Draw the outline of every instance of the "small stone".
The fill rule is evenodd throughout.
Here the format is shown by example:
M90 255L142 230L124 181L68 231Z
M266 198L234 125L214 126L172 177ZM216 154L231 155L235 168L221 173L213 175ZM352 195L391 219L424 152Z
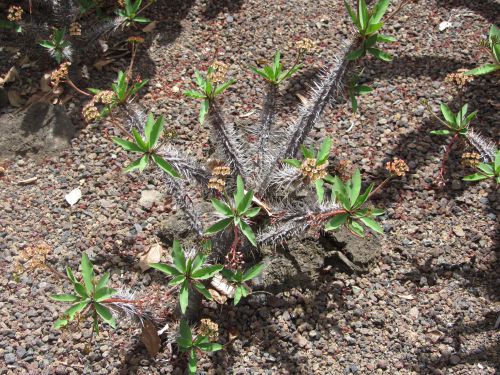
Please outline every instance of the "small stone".
M387 369L388 366L386 361L384 360L379 360L377 363L377 367L383 370Z
M6 355L5 353L4 359L6 364L14 364L16 361L16 356L12 353L7 353Z
M154 206L152 205L159 204L162 200L162 195L159 191L153 190L143 190L141 193L141 197L139 201L139 204L144 208L149 210Z
M465 233L462 227L458 226L454 226L456 227L453 227L453 231L456 236L460 237L464 237L465 235Z
M419 316L419 311L417 307L412 307L409 312L409 316L414 320L417 320Z

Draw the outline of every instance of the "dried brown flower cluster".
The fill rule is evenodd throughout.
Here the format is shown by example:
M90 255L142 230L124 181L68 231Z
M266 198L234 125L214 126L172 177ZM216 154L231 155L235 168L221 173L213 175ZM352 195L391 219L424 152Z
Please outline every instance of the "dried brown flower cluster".
M210 67L209 72L207 77L212 83L221 84L225 82L226 75L228 70L228 66L224 63L219 61L215 61Z
M125 7L125 0L117 0L118 5L123 8Z
M144 43L145 39L143 37L137 36L132 36L127 39L127 41L130 43L137 43L139 44Z
M314 158L307 158L302 164L300 169L303 175L308 178L312 182L322 178L326 177L327 173L326 169L328 165L328 161L326 161L320 165L317 165L317 160Z
M346 159L345 159L338 161L338 162L334 167L335 175L339 177L341 181L345 182L349 180L351 178L353 169L353 164L350 160Z
M15 5L11 5L8 9L8 13L7 18L9 21L14 22L21 21L24 12L22 8L19 6Z
M97 119L100 115L98 110L93 101L91 101L83 107L82 112L83 118L84 116L85 121L90 122L91 122Z
M303 40L297 41L295 45L297 50L301 53L307 53L305 54L313 53L316 51L316 47L314 42L310 39L308 38L304 38Z
M200 319L200 324L197 331L198 335L204 336L208 338L210 342L217 342L219 337L219 325L210 319Z
M387 162L386 164L386 168L392 176L398 176L400 177L405 176L406 172L410 171L408 166L404 160L397 158L393 158L395 159L391 162Z
M71 36L80 36L81 34L81 27L80 23L76 22L71 23L70 27L69 28L69 32Z
M463 87L474 79L473 76L467 76L463 74L468 70L466 69L460 69L455 72L450 73L445 76L445 82L455 85L459 87Z
M217 190L217 191L221 192L224 190L225 186L225 180L226 176L230 174L231 171L229 167L225 166L218 166L213 169L212 173L212 177L210 179L208 184L208 188Z
M24 265L24 266L19 263L16 266L15 272L19 274L29 269L30 270L43 269L47 268L46 261L47 256L52 251L51 247L44 243L43 243L32 246L29 246L19 252L18 258Z
M92 99L92 100L83 107L82 114L86 122L91 122L99 118L100 114L96 104L108 105L112 104L115 98L115 92L108 90L104 90L97 93Z
M475 152L465 152L462 156L461 162L463 166L470 167L476 167L481 161L481 155Z
M50 77L51 85L55 88L59 86L61 82L65 80L68 76L70 63L68 62L64 62L55 70L52 72Z
M96 94L93 99L94 103L101 103L105 105L108 105L112 103L115 98L115 94L113 91L107 90L103 90Z

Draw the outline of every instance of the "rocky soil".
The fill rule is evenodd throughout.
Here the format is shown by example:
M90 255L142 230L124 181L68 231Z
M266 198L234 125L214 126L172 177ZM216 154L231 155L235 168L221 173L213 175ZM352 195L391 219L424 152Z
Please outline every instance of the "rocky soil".
M395 57L391 64L365 59L364 80L376 90L360 99L360 115L352 116L348 105L340 102L327 110L321 126L310 135L316 139L327 133L334 138L334 152L339 159L348 159L363 170L367 183L383 181L385 163L396 155L409 163L410 174L386 188L374 201L388 210L382 221L386 234L380 238L380 254L364 273L352 273L338 263L323 271L321 279L277 293L265 300L258 294L236 307L205 304L202 315L219 322L221 342L230 344L223 351L199 358L199 371L208 374L495 374L500 368L500 333L494 326L500 313L498 243L500 196L491 182L465 183L460 178L469 172L458 163L465 145L458 145L451 153L445 188L435 185L446 140L428 135L439 126L419 102L425 97L435 109L440 101L450 103L455 110L464 102L480 112L474 126L493 139L499 139L498 77L479 77L460 91L444 81L446 74L487 61L477 44L492 23L498 23L499 1L422 0L409 5L390 22L384 33L397 36L398 42L386 47ZM69 149L57 155L20 155L2 163L5 172L0 180L0 295L0 374L181 374L185 363L166 347L152 360L140 340L138 326L124 319L115 331L104 329L89 347L90 326L85 323L80 331L56 331L51 326L64 307L49 300L49 294L66 291L69 284L44 269L29 268L21 255L48 248L47 264L62 272L67 265L77 269L82 250L88 253L98 272L111 271L113 287L130 289L143 298L160 297L166 289L164 277L153 271L139 272L136 258L154 242L161 225L177 209L168 196L143 191L162 191L162 181L145 175L125 175L120 171L129 158L109 140L117 131L107 124L86 126L80 118L78 102L67 106L78 131ZM165 115L168 126L178 134L171 142L201 158L206 157L208 132L197 124L197 103L182 97L182 91L189 87L194 69L208 66L214 58L225 61L238 82L225 96L224 113L241 126L258 120L263 86L246 68L272 56L276 48L284 52L285 65L293 60L293 41L306 37L316 40L319 50L299 76L282 88L280 120L285 121L296 115L299 102L296 93L306 95L311 78L331 62L340 45L352 33L341 0L253 0L219 1L214 0L164 1L152 7L149 16L161 20L154 32L146 35L147 41L135 67L150 83L141 102L157 115ZM83 194L78 203L70 207L63 196L79 186ZM115 74L110 66L100 73L91 71L107 86ZM14 109L5 107L0 122L6 121ZM448 20L452 26L441 32L437 25ZM29 184L18 182L37 177Z

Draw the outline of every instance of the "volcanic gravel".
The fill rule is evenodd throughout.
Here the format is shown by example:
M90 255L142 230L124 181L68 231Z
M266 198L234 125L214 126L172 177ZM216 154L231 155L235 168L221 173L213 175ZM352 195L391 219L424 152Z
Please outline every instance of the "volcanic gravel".
M460 68L473 68L489 58L478 45L500 13L499 1L422 0L408 5L384 27L384 34L397 36L398 42L383 47L395 56L392 63L384 63L369 57L364 59L363 82L375 90L360 99L360 113L353 116L347 102L338 102L326 110L321 125L310 133L314 143L326 134L333 136L333 151L338 159L348 159L361 169L366 183L383 181L386 162L397 156L407 161L411 172L390 184L373 202L385 210L381 255L365 274L346 273L342 267L334 267L318 286L304 285L264 300L258 294L235 307L205 304L202 315L219 323L222 343L230 342L223 351L199 357L199 372L205 374L493 374L500 369L499 331L493 327L500 313L498 265L499 193L492 182L466 183L461 178L470 172L460 165L463 143L452 149L444 188L436 184L446 139L428 134L440 126L419 101L426 98L437 113L439 102L449 103L456 112L463 102L480 111L473 127L498 141L498 76L480 77L461 90L443 81L446 75ZM20 268L27 265L19 258L29 248L49 245L47 263L62 273L67 265L77 269L83 250L91 257L97 272L112 272L112 287L130 289L143 299L166 291L165 278L155 271L139 272L136 258L154 242L161 222L167 219L176 206L166 197L152 207L139 203L143 190L162 190L161 181L145 175L124 175L121 170L129 157L109 140L116 131L110 124L85 125L79 115L80 103L67 105L80 131L68 151L56 156L19 157L6 165L6 173L0 180L0 345L0 374L182 374L185 364L178 354L165 348L152 360L139 338L139 327L124 318L115 330L103 329L89 346L90 324L84 323L80 331L57 331L51 327L65 307L50 300L49 294L67 292L70 284L44 269ZM279 119L283 125L295 117L301 100L295 94L306 96L315 74L332 63L336 53L352 32L341 0L235 0L159 1L147 15L160 21L138 54L135 70L150 81L140 102L157 115L165 115L167 127L178 134L171 142L201 159L207 156L208 131L197 123L198 103L181 95L190 87L194 70L205 68L216 58L230 65L229 75L239 80L224 96L223 110L228 119L243 127L258 120L264 86L247 68L272 57L276 48L283 52L285 67L294 61L294 42L305 37L316 41L319 51L308 59L305 69L281 88ZM79 186L83 198L70 208L63 196ZM36 183L19 186L18 181L37 176ZM441 32L437 25L446 20L452 25ZM115 72L94 74L113 77ZM101 88L111 81L100 81Z

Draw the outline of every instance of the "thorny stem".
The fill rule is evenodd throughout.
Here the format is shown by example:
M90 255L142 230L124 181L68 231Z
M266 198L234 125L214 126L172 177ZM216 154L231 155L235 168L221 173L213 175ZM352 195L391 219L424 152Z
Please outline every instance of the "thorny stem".
M348 211L344 209L340 209L342 210L336 210L318 214L311 214L310 216L311 220L316 221L323 222L333 217L341 214L348 213Z
M454 135L452 139L449 143L447 147L444 155L442 161L439 176L440 180L444 182L445 165L449 157L450 152L452 147L457 140L459 135L458 133Z

